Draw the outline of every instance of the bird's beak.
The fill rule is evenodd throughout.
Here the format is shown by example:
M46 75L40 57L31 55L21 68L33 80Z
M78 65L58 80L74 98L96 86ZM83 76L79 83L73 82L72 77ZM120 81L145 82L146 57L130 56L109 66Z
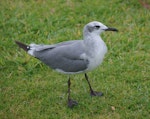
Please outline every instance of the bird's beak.
M113 31L117 32L119 31L115 28L111 28L109 26L106 30L105 28L105 31Z

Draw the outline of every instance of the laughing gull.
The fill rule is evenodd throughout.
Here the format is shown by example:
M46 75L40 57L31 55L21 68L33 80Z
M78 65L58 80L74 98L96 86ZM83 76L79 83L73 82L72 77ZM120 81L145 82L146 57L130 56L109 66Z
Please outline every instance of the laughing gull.
M83 40L75 40L67 41L56 44L51 45L35 44L31 44L27 45L22 43L18 41L15 41L17 45L23 49L29 54L34 57L40 60L51 68L61 73L65 74L69 74L68 85L68 107L72 107L78 104L77 101L71 99L70 92L70 84L71 86L70 78L70 74L84 73L84 74L89 86L91 96L102 96L103 94L104 93L94 91L92 88L88 79L87 72L92 70L94 69L102 63L104 56L105 55L107 51L107 47L105 43L100 36L101 33L105 31L119 31L115 28L112 28L108 27L101 23L97 21L93 21L85 25L83 31Z

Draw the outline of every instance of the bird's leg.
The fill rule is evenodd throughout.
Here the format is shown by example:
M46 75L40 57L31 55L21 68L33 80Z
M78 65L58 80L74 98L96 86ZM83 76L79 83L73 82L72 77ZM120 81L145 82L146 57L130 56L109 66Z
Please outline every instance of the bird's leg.
M70 94L70 87L71 83L70 78L69 76L68 83L68 107L72 108L78 104L78 102L74 100L71 99Z
M85 72L85 77L89 85L90 91L90 95L93 96L102 96L104 94L102 92L98 92L94 91L93 90L89 81L88 78L87 74Z

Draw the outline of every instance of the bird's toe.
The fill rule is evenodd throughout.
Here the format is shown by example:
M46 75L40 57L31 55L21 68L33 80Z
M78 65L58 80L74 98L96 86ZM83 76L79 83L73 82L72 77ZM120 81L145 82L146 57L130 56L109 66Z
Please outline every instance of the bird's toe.
M102 96L105 95L101 92L91 91L90 95L93 96Z
M70 99L68 101L68 106L69 108L73 108L73 107L78 105L78 102L74 100Z

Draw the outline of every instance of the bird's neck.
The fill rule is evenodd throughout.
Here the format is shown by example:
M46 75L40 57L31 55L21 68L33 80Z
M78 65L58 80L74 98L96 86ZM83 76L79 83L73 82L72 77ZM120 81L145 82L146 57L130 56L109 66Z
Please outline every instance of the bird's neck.
M101 47L99 46L106 44L104 42L99 35L92 34L84 36L84 44L85 44L87 48L93 48L94 49L98 47L96 46Z
M106 46L104 42L99 35L91 34L90 35L86 35L84 38L84 42L86 51L89 55L90 53L90 56L93 56L97 54L97 53L102 51L103 48L104 50Z

